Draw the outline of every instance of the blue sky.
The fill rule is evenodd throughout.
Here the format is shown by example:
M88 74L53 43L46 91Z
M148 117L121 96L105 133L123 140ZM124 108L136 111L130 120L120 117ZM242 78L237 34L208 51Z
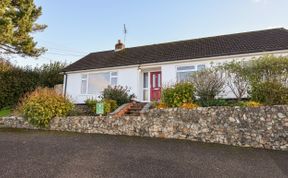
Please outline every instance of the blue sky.
M113 49L115 44L118 39L123 39L123 24L126 24L128 32L125 46L129 47L180 40L190 39L210 36L279 27L283 27L288 28L288 13L287 9L288 5L288 0L179 0L147 0L143 1L137 0L83 0L79 1L69 0L35 0L35 3L43 8L43 14L37 22L49 25L44 32L33 34L39 45L47 48L48 52L37 59L31 58L11 57L11 61L19 65L39 65L53 61L66 61L68 64L77 60L91 52Z

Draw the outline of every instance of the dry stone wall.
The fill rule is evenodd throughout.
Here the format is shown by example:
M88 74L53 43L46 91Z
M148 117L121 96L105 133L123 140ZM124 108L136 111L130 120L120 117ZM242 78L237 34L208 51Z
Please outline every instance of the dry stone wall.
M225 144L238 146L270 149L279 150L288 150L288 106L274 106L272 107L246 108L238 107L216 107L200 108L188 110L188 109L173 108L160 110L154 109L137 117L133 116L126 116L118 118L109 116L104 117L88 116L79 116L63 118L54 118L50 124L48 129L53 130L78 132L87 133L95 133L119 135L154 137L180 139L184 139L204 142ZM36 129L20 117L11 117L9 118L0 118L0 123L4 127L25 128Z

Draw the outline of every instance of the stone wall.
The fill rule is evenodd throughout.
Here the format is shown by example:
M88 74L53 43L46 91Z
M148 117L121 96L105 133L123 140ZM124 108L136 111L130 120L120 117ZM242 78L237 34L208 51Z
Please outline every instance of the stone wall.
M247 147L262 148L280 150L288 150L288 106L274 106L272 107L246 108L234 107L217 107L199 108L191 110L177 108L165 109L161 110L153 109L139 117L127 116L117 118L109 116L104 117L86 116L79 116L63 118L56 118L52 120L49 129L54 130L79 132L90 133L96 133L118 135L143 136L152 137L183 139L205 142L226 144L231 145ZM6 127L29 128L34 128L27 123L23 118L11 117L13 118L2 118L2 124Z

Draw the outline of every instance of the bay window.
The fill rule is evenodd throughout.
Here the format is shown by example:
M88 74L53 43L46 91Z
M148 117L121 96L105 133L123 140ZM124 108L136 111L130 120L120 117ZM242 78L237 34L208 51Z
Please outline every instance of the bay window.
M117 85L118 81L118 73L116 72L104 72L100 73L96 73L84 74L81 76L81 94L98 94L102 92L108 85L112 85L113 86Z

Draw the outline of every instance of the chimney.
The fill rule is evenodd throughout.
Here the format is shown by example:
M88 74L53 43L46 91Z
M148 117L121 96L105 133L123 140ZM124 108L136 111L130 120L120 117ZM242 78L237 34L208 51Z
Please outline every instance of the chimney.
M122 40L118 40L118 42L115 46L115 51L118 52L116 51L120 51L124 49L125 49L125 45L120 41Z

